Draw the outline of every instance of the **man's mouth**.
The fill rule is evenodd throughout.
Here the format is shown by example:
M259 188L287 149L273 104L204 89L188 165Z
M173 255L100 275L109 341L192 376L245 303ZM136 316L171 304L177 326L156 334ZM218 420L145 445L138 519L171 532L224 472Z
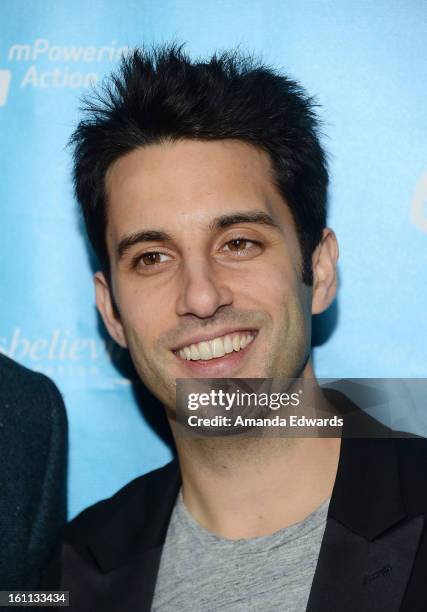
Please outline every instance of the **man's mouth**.
M257 332L254 330L246 330L231 333L184 346L173 352L179 357L188 361L206 361L219 358L231 353L240 351L247 347L252 342L255 337Z

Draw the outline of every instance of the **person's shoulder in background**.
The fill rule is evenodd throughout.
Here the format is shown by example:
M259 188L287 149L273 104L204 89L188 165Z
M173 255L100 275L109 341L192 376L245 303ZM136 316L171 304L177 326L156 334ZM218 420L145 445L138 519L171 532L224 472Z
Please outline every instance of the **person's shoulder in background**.
M0 353L0 479L2 491L0 498L0 589L5 590L37 588L46 563L56 542L60 530L66 519L66 471L67 449L67 419L63 399L55 384L45 375L31 371Z

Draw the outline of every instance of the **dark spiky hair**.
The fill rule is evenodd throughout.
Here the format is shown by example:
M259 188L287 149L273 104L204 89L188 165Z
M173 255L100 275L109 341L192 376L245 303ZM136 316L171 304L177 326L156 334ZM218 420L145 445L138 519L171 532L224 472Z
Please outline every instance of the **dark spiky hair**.
M307 284L312 284L311 255L321 238L326 222L326 208L328 177L326 157L319 140L319 122L316 116L314 102L296 82L236 50L217 54L204 61L192 61L179 45L173 44L148 50L138 49L123 57L119 70L110 77L95 94L84 100L84 117L69 140L74 149L74 184L76 196L82 210L89 238L105 272L109 275L109 261L106 243L107 203L105 188L105 174L115 160L134 149L166 141L175 141L183 139L211 140L238 139L267 152L270 157L276 186L291 210L299 238L303 262L302 279Z

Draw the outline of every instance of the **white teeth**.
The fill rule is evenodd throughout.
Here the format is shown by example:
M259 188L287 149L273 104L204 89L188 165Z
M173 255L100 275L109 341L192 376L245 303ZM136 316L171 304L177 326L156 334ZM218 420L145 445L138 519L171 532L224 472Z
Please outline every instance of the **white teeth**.
M226 335L224 341L224 349L226 354L233 352L233 345L231 337L232 336Z
M184 347L177 351L178 355L182 358L188 360L210 360L215 358L219 358L234 351L237 352L246 347L253 339L254 335L250 333L237 333L215 338L209 341L204 341Z
M203 341L198 344L199 352L202 360L209 360L213 358L213 353L211 347L211 342L209 341Z
M225 351L223 342L222 338L216 338L212 341L211 341L213 357L216 358L221 357L225 355Z
M191 358L193 360L199 360L200 358L200 354L198 348L197 349L196 345L193 344L190 346Z

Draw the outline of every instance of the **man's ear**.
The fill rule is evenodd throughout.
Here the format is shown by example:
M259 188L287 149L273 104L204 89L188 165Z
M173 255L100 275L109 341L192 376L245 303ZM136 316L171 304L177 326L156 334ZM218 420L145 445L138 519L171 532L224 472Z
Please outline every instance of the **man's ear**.
M123 329L119 315L114 306L110 286L102 272L98 271L94 277L96 300L96 304L108 331L111 336L121 347L126 348L127 344Z
M329 228L325 228L320 242L314 251L312 259L313 271L312 314L318 314L326 310L332 302L335 297L337 289L337 263L339 252L337 240L333 231Z

